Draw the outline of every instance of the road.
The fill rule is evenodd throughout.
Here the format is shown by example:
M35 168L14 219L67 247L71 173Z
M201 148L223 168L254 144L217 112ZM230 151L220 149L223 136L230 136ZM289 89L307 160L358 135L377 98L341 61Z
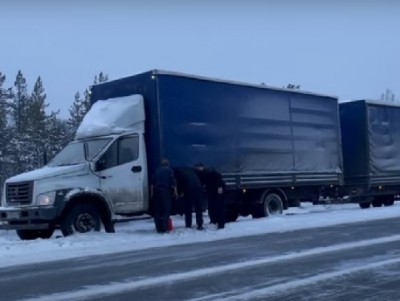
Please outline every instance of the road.
M78 300L120 300L286 300L400 300L400 233L400 219L387 219L304 230L242 237L210 242L158 248L107 255L87 257L39 264L23 265L0 269L0 300L33 300L37 301Z

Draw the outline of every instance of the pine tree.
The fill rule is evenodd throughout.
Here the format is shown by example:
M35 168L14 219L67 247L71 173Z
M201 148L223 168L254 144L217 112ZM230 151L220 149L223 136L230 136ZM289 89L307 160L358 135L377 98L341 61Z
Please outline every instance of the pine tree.
M102 72L99 73L99 74L95 76L94 80L94 84L98 84L103 83L108 81L108 75L107 75Z
M6 76L0 72L0 129L2 133L7 126L7 120L8 102L11 97L12 93L11 94L11 89L4 89L3 86L4 82L5 84Z
M396 98L394 93L389 89L385 89L387 90L385 92L381 94L381 100L385 102L389 102L394 103L396 102Z
M23 133L26 128L26 122L27 118L26 109L26 105L29 98L27 90L27 85L25 77L23 75L21 70L19 70L15 80L14 85L13 101L11 105L11 114L18 134L19 133Z
M12 166L12 173L11 175L20 173L25 171L30 162L34 160L31 158L32 150L31 142L26 132L28 121L27 108L29 97L27 90L27 85L25 77L23 75L21 70L19 70L16 77L13 88L11 102L9 102L11 122L8 133L9 135L9 140L5 147L6 147L7 158L8 164Z
M70 114L68 121L70 136L69 140L73 140L76 131L83 118L86 113L86 107L81 97L79 92L75 92L75 98L73 103L69 110Z
M80 93L76 92L74 101L72 105L69 110L70 116L68 119L68 124L70 128L71 140L72 140L78 128L84 117L89 110L91 106L91 102L90 87L84 90L83 96L82 100ZM94 79L93 84L99 84L108 81L108 76L101 72L97 75L95 75Z
M0 133L1 131L0 140L0 192L2 189L4 180L7 178L10 172L9 156L8 149L8 143L10 139L10 131L8 125L7 119L8 115L8 102L12 96L11 89L2 88L6 80L6 76L0 72Z
M34 150L33 156L35 161L30 163L34 169L43 165L43 156L46 150L45 147L45 142L48 137L46 131L46 125L48 117L46 114L46 108L49 106L46 103L46 96L42 81L39 76L36 82L32 93L27 104L26 112L28 117L27 120L27 127L25 135L30 141Z
M71 138L70 131L69 132L70 127L67 120L58 119L57 114L53 114L48 118L46 126L48 138L46 140L46 156L48 160L51 160L66 144L70 142Z

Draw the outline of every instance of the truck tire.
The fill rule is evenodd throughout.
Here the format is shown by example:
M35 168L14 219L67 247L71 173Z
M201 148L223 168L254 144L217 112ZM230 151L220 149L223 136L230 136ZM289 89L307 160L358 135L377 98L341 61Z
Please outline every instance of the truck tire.
M40 238L45 239L50 239L53 234L55 230L54 227L46 230L40 230Z
M380 207L384 204L383 203L381 199L374 199L372 202L372 206L375 207Z
M77 204L70 209L64 217L61 223L61 231L64 236L69 236L75 233L84 233L92 231L101 231L101 217L98 210L94 205L88 204Z
M362 202L360 203L359 204L360 208L364 209L368 209L371 205L371 202Z
M54 232L54 228L49 228L51 229L41 230L18 230L16 231L18 236L21 240L34 240L39 238L46 239L50 238Z
M258 218L270 216L280 214L282 214L283 210L283 205L282 198L276 193L270 193L268 194L267 194L263 201L261 205L256 207L252 214L253 218Z
M386 206L390 206L394 205L394 199L389 199L384 201L383 200L383 205Z

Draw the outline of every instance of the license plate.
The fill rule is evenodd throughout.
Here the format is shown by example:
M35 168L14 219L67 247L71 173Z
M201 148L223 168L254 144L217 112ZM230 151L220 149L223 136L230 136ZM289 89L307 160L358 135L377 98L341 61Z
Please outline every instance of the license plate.
M19 219L20 217L20 213L17 211L13 212L8 212L7 215L9 219Z

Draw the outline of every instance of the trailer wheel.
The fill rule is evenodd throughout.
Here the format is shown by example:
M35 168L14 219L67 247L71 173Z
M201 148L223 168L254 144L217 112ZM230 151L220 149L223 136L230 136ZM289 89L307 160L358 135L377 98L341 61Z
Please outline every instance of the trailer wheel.
M374 199L372 202L372 206L375 207L380 207L384 204L383 203L381 199Z
M92 231L101 231L101 218L98 209L94 206L90 204L78 204L71 208L67 213L63 219L61 225L61 230L64 236L68 236L77 233L84 233Z
M50 238L54 232L54 228L49 228L51 229L41 230L18 230L16 231L18 236L21 240L34 240L39 238L46 239Z
M369 208L371 206L371 202L361 202L363 203L359 203L360 208L365 209Z
M389 199L384 201L383 200L383 205L386 206L390 206L394 205L394 199Z

